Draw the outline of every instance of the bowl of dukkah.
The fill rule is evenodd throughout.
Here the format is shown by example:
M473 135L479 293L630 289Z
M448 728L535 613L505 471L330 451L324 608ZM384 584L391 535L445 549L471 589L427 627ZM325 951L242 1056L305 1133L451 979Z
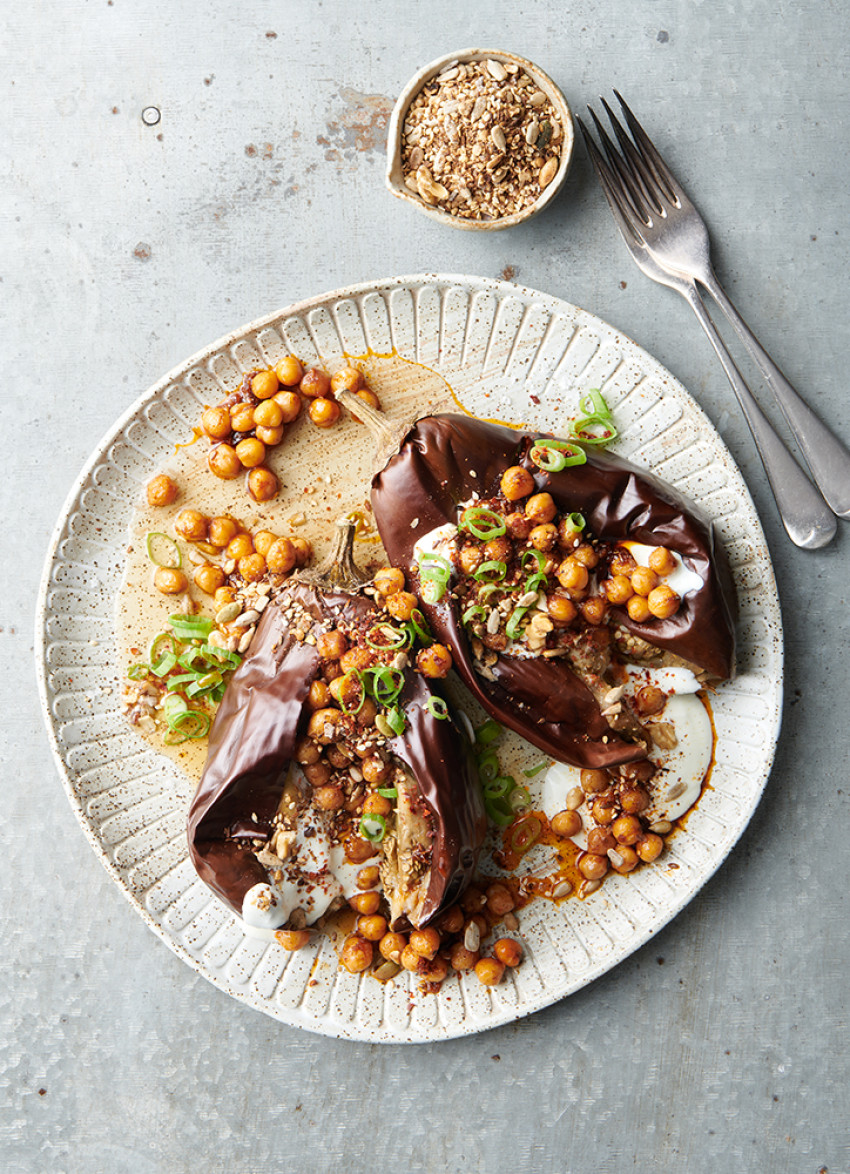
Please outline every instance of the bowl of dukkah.
M565 181L573 155L574 129L570 108L558 87L539 67L517 55L489 49L467 49L445 55L421 69L404 88L395 105L389 126L386 183L393 195L408 202L433 219L464 230L501 230L528 220L553 201Z

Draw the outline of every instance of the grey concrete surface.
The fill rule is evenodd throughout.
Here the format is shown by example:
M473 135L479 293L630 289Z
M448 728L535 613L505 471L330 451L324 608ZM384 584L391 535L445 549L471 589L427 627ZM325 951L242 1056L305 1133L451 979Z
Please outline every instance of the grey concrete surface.
M850 1169L848 1029L847 533L818 554L793 550L778 524L761 467L718 365L684 304L643 278L627 258L582 154L556 207L524 228L487 238L443 230L387 196L382 187L384 125L395 94L420 63L475 42L523 52L554 76L578 110L615 85L626 95L697 198L713 228L722 278L758 333L810 401L850 440L847 362L849 11L839 0L616 0L474 5L467 0L414 3L103 0L6 1L0 14L0 293L4 459L0 493L6 567L2 638L3 940L0 965L0 1165L7 1173L132 1174L364 1171L514 1171L844 1174ZM350 282L424 270L509 276L584 306L628 333L668 366L703 403L738 459L761 511L776 565L787 633L787 706L776 765L761 807L732 857L686 911L640 952L577 996L513 1026L454 1043L405 1049L335 1042L277 1025L210 988L151 935L106 876L71 814L48 751L31 666L34 599L48 537L68 489L90 450L127 404L172 365L231 328L294 300ZM154 128L139 117L151 104L162 112Z

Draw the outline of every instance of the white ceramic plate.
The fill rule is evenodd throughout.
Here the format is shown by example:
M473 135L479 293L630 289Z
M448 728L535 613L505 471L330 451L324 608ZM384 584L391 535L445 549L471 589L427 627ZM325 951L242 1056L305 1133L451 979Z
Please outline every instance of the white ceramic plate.
M427 275L363 284L306 301L237 330L173 370L128 410L93 454L73 489L57 525L43 577L36 636L38 670L48 732L70 802L94 850L141 917L185 961L228 994L284 1022L331 1035L380 1042L438 1041L503 1024L557 1001L604 973L649 939L687 903L723 861L749 821L768 777L780 722L782 682L781 620L771 564L757 514L740 473L712 426L682 386L648 354L603 321L563 301L514 285L479 278ZM244 370L274 362L290 350L306 361L322 361L333 369L345 355L396 353L440 372L472 413L558 430L581 391L600 386L622 430L617 452L656 473L685 493L715 520L733 565L739 600L739 673L713 699L718 751L710 786L661 861L628 876L611 876L597 893L584 901L536 902L520 915L526 958L497 988L485 988L474 978L448 980L438 996L418 996L406 973L387 986L345 972L328 942L294 953L244 937L238 923L198 880L187 857L184 824L191 786L183 773L133 733L122 714L113 603L121 579L128 526L142 487L198 418L199 406L235 386Z

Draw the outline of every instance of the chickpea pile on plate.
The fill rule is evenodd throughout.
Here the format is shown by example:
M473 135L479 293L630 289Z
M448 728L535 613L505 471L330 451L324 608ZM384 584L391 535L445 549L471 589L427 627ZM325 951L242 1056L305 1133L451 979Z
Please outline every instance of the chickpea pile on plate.
M216 405L205 408L199 426L212 445L208 458L209 469L219 478L232 481L247 470L247 491L256 502L264 502L276 497L280 487L277 476L266 464L268 450L281 444L287 427L295 422L306 402L308 417L315 426L325 429L333 427L340 419L343 410L335 398L335 392L345 389L356 394L372 407L381 407L377 395L366 385L361 372L349 365L331 375L321 367L304 368L297 357L290 355L280 361L275 367L250 371L245 375L241 386Z

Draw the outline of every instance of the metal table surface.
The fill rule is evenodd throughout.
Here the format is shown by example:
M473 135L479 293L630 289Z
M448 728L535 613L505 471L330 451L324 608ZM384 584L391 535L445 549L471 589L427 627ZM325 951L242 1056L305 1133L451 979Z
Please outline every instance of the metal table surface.
M721 276L764 342L813 404L850 440L846 353L846 275L850 261L847 10L841 3L754 1L483 5L226 0L219 5L120 0L47 0L2 8L0 198L4 469L0 491L8 560L2 638L4 948L0 962L0 1165L9 1174L57 1171L144 1174L402 1169L413 1171L749 1171L840 1174L849 1170L847 858L847 532L819 553L796 551L782 534L760 464L720 368L684 304L637 273L621 244L582 150L557 205L527 226L502 234L453 233L418 216L383 190L384 127L396 93L422 62L474 42L512 49L536 61L560 83L576 112L615 85L624 93L694 194L712 226ZM718 874L671 925L606 977L547 1011L490 1033L434 1046L382 1047L330 1040L279 1025L225 997L173 956L134 914L93 855L63 795L44 732L31 664L34 601L47 540L68 489L91 449L121 412L164 371L231 328L299 298L361 280L429 270L510 277L588 308L641 342L699 398L737 458L761 512L775 563L787 629L786 709L777 760L765 797L742 840ZM154 127L140 117L152 105L162 113Z

